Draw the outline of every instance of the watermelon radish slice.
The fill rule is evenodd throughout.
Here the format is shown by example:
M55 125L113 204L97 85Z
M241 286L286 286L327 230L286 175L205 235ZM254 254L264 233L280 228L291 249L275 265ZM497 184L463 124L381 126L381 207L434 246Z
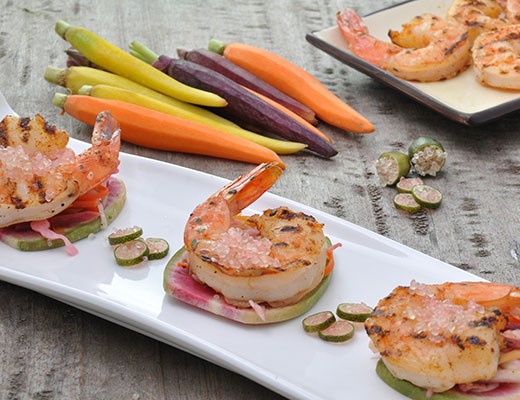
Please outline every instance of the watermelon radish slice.
M183 302L226 318L246 324L262 324L273 323L283 321L297 317L308 311L319 299L325 291L329 283L331 274L324 278L318 287L299 302L293 305L276 308L265 306L263 311L260 315L251 308L243 308L237 307L228 303L212 289L208 286L197 282L190 275L188 269L178 264L185 252L184 247L177 251L170 260L165 268L163 285L166 292L173 297Z
M414 400L492 400L516 400L520 399L520 384L516 383L506 383L502 384L496 389L483 393L464 393L454 388L442 393L436 393L428 397L427 390L419 387L405 380L399 379L393 376L387 368L382 360L379 360L376 367L376 373L385 383L400 393Z
M68 213L66 211L49 219L53 231L65 235L71 242L75 242L101 230L102 224L99 213L90 211L83 211ZM48 240L42 237L39 233L32 230L27 222L9 227L0 229L0 241L16 249L23 251L38 251L64 246L63 240L59 239L53 240ZM126 197L126 188L123 182L115 177L110 177L107 182L109 192L106 203L104 208L107 224L110 224L118 215L121 211L125 203Z

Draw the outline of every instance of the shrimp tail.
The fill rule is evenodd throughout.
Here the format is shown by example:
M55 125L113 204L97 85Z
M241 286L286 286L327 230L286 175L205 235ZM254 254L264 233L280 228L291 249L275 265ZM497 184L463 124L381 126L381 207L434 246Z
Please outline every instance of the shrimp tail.
M242 175L215 194L215 196L221 196L228 204L231 215L235 215L254 202L274 184L283 172L283 170L278 162L262 163L254 168L246 174Z

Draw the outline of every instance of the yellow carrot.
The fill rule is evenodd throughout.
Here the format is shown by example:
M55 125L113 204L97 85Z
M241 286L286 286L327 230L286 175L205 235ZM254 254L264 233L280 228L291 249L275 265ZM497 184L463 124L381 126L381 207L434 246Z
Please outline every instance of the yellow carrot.
M50 82L67 88L73 94L77 94L80 88L86 85L94 86L100 84L104 84L142 94L186 111L225 125L238 127L238 125L205 109L195 105L181 101L156 91L124 77L102 70L89 67L77 66L66 68L57 68L50 65L45 71L44 78Z
M208 119L195 113L187 112L183 110L141 94L107 85L100 84L93 86L83 86L77 93L81 95L87 95L98 98L109 99L123 101L144 107L167 114L197 122L214 128L252 141L268 148L279 154L289 154L294 153L303 149L308 146L301 143L279 140L271 138L237 127L228 126Z
M53 103L64 110L69 115L90 126L94 125L98 114L102 111L108 110L116 119L119 123L121 128L121 138L126 141L140 146L162 150L205 155L242 161L256 164L274 161L284 165L280 158L273 151L248 140L226 133L204 125L129 103L116 100L99 99L90 96L76 95L66 95L58 93L54 96Z
M194 88L177 81L148 64L140 60L86 29L78 26L72 26L64 21L57 21L55 28L56 33L67 41L90 61L107 70L135 81L143 85L180 100L199 105L221 107L226 105L226 101L217 95Z

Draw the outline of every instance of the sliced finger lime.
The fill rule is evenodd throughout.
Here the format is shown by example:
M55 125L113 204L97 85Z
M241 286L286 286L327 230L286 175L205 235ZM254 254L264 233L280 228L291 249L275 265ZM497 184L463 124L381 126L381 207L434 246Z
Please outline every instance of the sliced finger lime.
M438 208L441 203L443 198L442 194L439 190L428 185L422 184L424 185L417 185L412 188L412 195L416 202L425 207L432 208Z
M122 266L132 266L138 264L143 261L148 254L149 250L145 242L139 239L135 239L123 243L117 246L114 250L114 256L118 264Z
M351 322L344 320L340 320L334 322L328 327L318 332L320 338L326 341L333 342L344 342L352 338L354 334L355 330L354 326Z
M401 193L411 193L412 188L417 185L422 184L424 183L422 179L418 177L407 178L403 177L402 177L396 185L396 189Z
M323 311L311 315L305 318L302 322L303 327L306 332L317 332L326 328L332 324L336 320L334 314L330 311Z
M120 244L125 242L139 238L143 232L142 228L138 226L128 227L129 228L118 229L108 236L109 244L114 245Z
M149 252L147 256L149 260L163 259L168 253L169 251L169 246L168 242L164 239L160 238L146 238L145 242L149 250Z
M338 317L349 321L356 322L363 322L370 316L372 312L372 308L367 305L363 303L342 303L338 305L336 313Z
M393 202L396 208L412 213L418 212L421 208L421 204L419 204L411 193L398 193L393 197Z

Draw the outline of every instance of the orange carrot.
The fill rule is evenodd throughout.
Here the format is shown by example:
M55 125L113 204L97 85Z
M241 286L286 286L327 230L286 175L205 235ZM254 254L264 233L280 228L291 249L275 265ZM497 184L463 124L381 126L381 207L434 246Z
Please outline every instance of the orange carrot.
M258 164L264 162L277 161L283 168L284 164L275 152L246 139L194 122L122 101L96 98L89 96L56 94L53 101L55 105L62 108L66 113L89 125L94 125L97 115L102 111L109 110L119 123L121 128L121 138L125 141L145 147L162 150L205 155L236 160Z
M264 49L240 43L224 44L218 41L212 40L209 46L210 50L223 54L226 58L260 78L313 110L319 118L332 125L354 133L368 133L374 131L373 125L363 116L352 108L331 92L317 79L311 74L287 60L275 54Z
M333 141L326 135L309 122L297 114L287 108L281 104L253 90L243 86L247 90L256 95L260 98L274 107L280 110L299 122L303 124L308 128L314 132L319 136L331 143Z
M98 211L98 206L99 200L108 195L109 191L106 185L100 184L74 201L70 206L70 208L74 208L83 209L94 211Z
M338 243L336 244L328 247L327 250L327 263L324 270L324 277L328 276L332 271L335 265L333 251L337 248L341 246L341 245L342 244Z

